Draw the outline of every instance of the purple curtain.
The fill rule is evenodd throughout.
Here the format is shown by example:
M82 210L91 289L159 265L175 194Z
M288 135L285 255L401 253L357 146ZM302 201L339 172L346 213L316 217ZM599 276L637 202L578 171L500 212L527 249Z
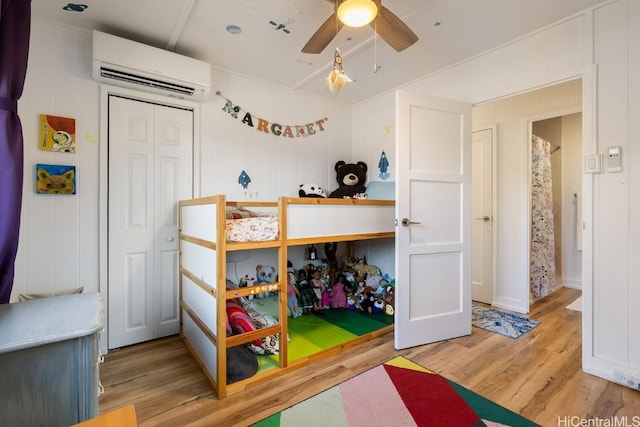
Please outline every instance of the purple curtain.
M23 137L21 124L17 111L17 103L22 94L26 72L29 47L31 15L31 0L0 0L0 182L2 186L0 193L0 304L8 303L13 285L15 260L18 244L23 183Z

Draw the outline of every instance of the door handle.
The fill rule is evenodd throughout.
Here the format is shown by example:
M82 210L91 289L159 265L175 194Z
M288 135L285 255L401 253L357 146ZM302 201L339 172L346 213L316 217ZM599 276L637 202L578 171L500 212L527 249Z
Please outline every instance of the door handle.
M412 224L420 224L420 222L414 222L408 219L409 218L404 218L401 220L401 224L406 227Z
M173 242L174 241L174 237L170 237L172 236L166 238L168 239L165 239L169 242Z
M489 222L491 221L491 217L489 216L485 216L478 218L473 218L476 220L482 220L484 222Z

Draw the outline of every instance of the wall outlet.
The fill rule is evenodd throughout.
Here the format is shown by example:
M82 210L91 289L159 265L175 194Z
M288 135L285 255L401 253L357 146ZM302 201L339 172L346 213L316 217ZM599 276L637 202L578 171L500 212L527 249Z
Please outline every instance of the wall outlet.
M614 380L619 383L628 387L636 390L640 390L640 379L636 376L618 370L614 370Z

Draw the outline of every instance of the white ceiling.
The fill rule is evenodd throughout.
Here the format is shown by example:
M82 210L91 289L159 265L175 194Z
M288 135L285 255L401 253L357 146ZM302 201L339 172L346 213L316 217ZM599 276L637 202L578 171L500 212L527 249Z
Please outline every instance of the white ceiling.
M333 12L333 3L324 0L81 0L75 4L88 6L83 12L64 11L68 1L50 0L32 0L32 15L86 30L95 29L207 61L215 67L292 89L312 93L347 104L353 104L407 83L447 66L567 17L603 0L384 0L383 4L406 23L420 37L418 42L399 54L376 36L370 26L357 29L345 27L321 54L302 54L301 49L314 32ZM336 95L328 91L325 80L332 67L335 46L342 52L345 73L353 80ZM231 24L241 27L241 34L231 35L225 29ZM289 34L269 22L284 25Z

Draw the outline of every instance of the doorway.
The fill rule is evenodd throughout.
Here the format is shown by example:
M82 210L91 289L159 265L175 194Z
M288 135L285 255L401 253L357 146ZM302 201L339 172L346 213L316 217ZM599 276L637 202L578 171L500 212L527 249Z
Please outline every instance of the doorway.
M582 152L582 112L575 113L552 117L531 122L531 132L532 150L536 151L535 147L546 147L537 154L531 153L533 182L542 181L535 176L535 164L548 163L548 189L549 215L535 215L543 208L532 199L532 233L530 250L531 264L530 288L531 292L530 304L564 286L581 289L582 251L581 242L582 178L581 166ZM540 224L540 217L553 217L546 232ZM546 279L540 279L541 271L552 272L553 276ZM532 198L537 192L538 186L532 184ZM537 286L541 281L548 284L548 288Z
M160 102L136 99L110 93L107 98L108 136L108 229L107 234L108 345L110 349L171 335L179 332L178 281L178 222L177 201L193 197L193 166L194 112L192 108L168 105Z
M494 168L495 163L494 158L495 154L496 132L495 126L484 129L476 130L472 133L472 286L471 290L472 300L490 305L493 299L494 267L494 258L493 253L494 243L493 222L495 173Z

